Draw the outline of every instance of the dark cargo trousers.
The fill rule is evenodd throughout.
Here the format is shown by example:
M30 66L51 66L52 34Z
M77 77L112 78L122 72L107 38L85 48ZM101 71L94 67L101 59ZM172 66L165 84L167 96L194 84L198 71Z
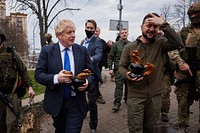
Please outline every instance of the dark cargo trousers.
M18 122L16 117L10 109L0 100L0 125L1 133L18 133ZM21 106L22 105L21 102L21 98L20 100L17 96L17 94L14 94L11 100L11 103L16 113L19 114L20 110L22 109ZM10 95L7 96L10 97Z
M115 83L116 85L114 95L115 100L114 101L114 105L116 105L120 107L121 106L121 102L123 95L123 85L125 85L125 93L126 95L123 97L127 98L127 85L126 80L120 75L118 71L116 71L114 72L115 76Z
M129 95L127 102L127 107L128 123L129 133L154 133L154 127L156 124L159 118L161 105L161 95L156 95L158 96L148 97L130 97Z

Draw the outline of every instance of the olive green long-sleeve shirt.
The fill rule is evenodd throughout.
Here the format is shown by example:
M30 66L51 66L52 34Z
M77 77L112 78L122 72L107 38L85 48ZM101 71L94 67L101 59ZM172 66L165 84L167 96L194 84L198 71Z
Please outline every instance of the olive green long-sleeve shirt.
M121 75L126 79L126 75L130 70L129 66L131 61L130 54L133 50L138 50L139 52L139 57L140 57L142 61L142 65L148 64L147 63L147 62L151 63L155 65L155 70L151 75L147 76L144 77L143 80L136 82L138 81L133 81L127 80L128 84L128 91L129 95L128 96L129 98L134 97L149 97L153 96L160 95L162 94L164 90L164 86L162 82L163 75L164 71L163 67L164 63L163 57L166 52L179 48L182 44L182 41L178 34L172 29L168 23L164 23L164 24L160 26L161 30L165 33L166 37L165 39L163 38L158 38L155 40L148 43L141 43L143 42L139 38L133 42L127 45L123 50L119 65L119 69L118 69Z

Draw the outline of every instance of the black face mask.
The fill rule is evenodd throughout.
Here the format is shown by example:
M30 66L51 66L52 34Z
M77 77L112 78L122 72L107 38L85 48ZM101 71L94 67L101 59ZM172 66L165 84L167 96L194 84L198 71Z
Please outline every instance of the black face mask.
M95 31L91 31L85 30L85 31L87 38L91 38L93 36L94 32Z

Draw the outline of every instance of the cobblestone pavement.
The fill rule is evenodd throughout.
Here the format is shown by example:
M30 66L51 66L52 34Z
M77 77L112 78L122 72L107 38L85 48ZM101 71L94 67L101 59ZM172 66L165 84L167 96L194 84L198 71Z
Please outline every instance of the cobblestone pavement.
M122 100L122 105L120 109L116 114L112 110L115 84L114 82L110 82L109 79L108 70L104 70L103 73L104 77L108 78L107 79L106 83L102 85L101 86L100 90L103 96L103 99L107 102L104 104L98 104L98 109L99 113L98 118L99 116L99 121L97 131L97 133L128 133L127 122L127 112L126 103ZM198 117L199 107L198 102L196 102L191 106L190 110L194 113L190 115L190 126L188 132L191 133L197 133ZM169 119L170 119L169 123L165 123L167 124L171 124L170 123L176 124L177 120L177 104L176 95L175 95L173 90L172 89L171 96L171 106L169 114ZM41 121L41 133L54 133L54 129L52 125L52 120L50 116L46 114L42 116ZM87 116L85 120L83 125L82 132L80 133L89 133L89 116Z

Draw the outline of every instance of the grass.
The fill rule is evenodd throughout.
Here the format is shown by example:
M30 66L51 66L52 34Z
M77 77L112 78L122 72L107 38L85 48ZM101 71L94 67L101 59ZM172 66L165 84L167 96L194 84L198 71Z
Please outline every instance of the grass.
M35 81L34 76L35 70L28 70L29 75L33 83L33 87L35 94L36 95L43 94L45 90L45 86L44 86L40 84ZM22 98L27 98L28 97L27 92L26 95Z

